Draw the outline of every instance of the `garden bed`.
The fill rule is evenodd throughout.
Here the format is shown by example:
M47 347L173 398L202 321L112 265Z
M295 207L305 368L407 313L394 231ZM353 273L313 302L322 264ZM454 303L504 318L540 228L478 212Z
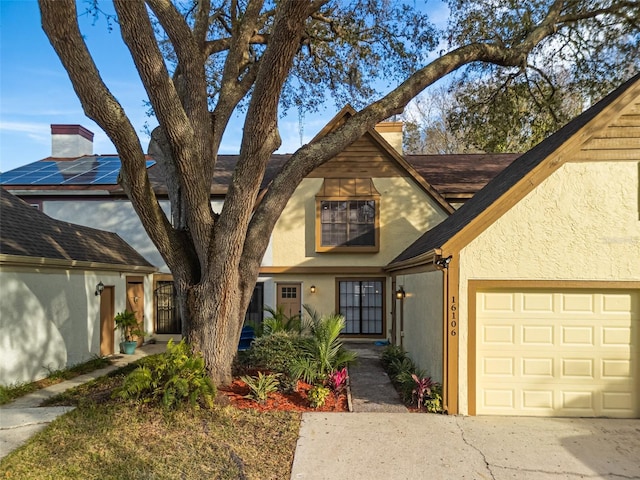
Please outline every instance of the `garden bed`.
M310 411L319 412L349 412L346 391L336 395L332 392L327 398L324 405L316 409L310 407L308 397L308 391L312 386L302 381L298 381L298 392L286 393L278 392L270 393L267 400L263 405L251 399L245 398L249 393L249 387L241 379L235 379L231 385L218 388L219 393L223 394L234 407L241 409L252 409L260 411L287 411L306 412Z

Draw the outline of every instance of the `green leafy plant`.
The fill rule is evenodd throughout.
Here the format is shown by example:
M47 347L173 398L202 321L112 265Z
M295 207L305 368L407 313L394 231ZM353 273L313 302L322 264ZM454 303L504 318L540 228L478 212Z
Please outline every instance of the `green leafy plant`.
M122 338L126 341L134 341L135 337L144 337L145 333L143 329L139 327L138 321L135 315L135 312L130 311L118 312L114 318L115 325L115 329L120 330Z
M318 319L313 319L311 326L311 337L306 337L302 347L303 355L292 362L292 372L295 377L302 378L308 383L325 382L329 373L345 366L356 359L357 355L353 352L345 349L339 336L345 325L345 320L342 315L334 314Z
M384 367L402 399L407 405L416 404L419 410L423 408L427 411L433 413L442 413L442 388L440 384L434 381L421 370L417 368L414 362L407 356L407 352L399 346L389 346L383 351L381 359Z
M309 390L308 395L308 400L311 407L316 409L323 406L325 404L326 400L330 393L330 389L326 387L319 385L315 385Z
M269 394L277 391L279 386L278 378L278 374L268 374L266 375L259 371L257 376L242 376L241 380L246 383L249 388L250 392L245 398L249 398L261 404L265 403Z
M442 405L442 386L438 383L434 383L431 389L431 392L429 397L424 400L424 406L427 412L434 413L442 413L443 410Z
M166 408L175 408L187 401L196 408L200 402L211 409L216 393L216 389L208 375L201 355L192 353L190 348L183 338L180 343L175 344L170 340L167 345L166 353L156 356L153 360L149 360L129 374L125 379L121 388L117 389L113 394L123 399L162 404Z
M381 356L381 361L385 369L395 360L400 360L404 359L407 355L406 351L401 346L397 345L387 345L383 350Z
M285 314L283 306L279 306L275 309L267 306L263 309L272 316L264 319L262 323L262 328L261 335L270 335L275 333L285 331L287 332L302 333L302 317L298 314L288 316Z

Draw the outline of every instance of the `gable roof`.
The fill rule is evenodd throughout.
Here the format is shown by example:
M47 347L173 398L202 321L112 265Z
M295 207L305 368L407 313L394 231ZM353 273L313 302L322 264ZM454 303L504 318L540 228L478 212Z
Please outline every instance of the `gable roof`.
M486 212L522 180L533 175L535 170L544 166L545 162L555 152L576 137L574 141L585 142L592 133L583 131L593 119L607 111L624 96L625 92L638 89L640 95L640 74L637 74L607 96L567 124L555 133L521 156L507 167L452 215L423 235L392 261L389 265L392 269L399 268L443 247L454 240L460 240L459 248L474 237L461 239L463 230ZM563 163L564 158L557 158L553 163L548 165L549 169L530 181L529 191ZM612 116L625 106L623 101L617 110L611 111ZM519 199L513 198L507 208Z
M1 188L0 189L0 254L21 257L31 257L35 259L57 260L71 263L83 262L105 266L116 266L121 270L146 270L150 272L157 270L152 265L121 238L117 234L53 219Z
M394 166L410 178L447 213L451 213L455 210L440 193L422 176L417 171L383 136L374 129L370 129L364 135L383 153ZM318 140L337 128L347 119L357 113L350 105L346 105L343 109L334 116L327 124L314 138L312 142ZM331 162L331 160L324 165L318 168L321 169Z

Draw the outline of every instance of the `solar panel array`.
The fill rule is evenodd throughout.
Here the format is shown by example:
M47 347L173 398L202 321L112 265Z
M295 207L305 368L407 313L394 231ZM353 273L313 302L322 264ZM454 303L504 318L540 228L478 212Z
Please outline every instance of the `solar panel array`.
M0 184L6 185L117 185L117 179L121 166L120 157L88 156L70 161L64 161L44 160L25 165L4 173L0 174ZM146 161L147 168L155 164L155 161Z

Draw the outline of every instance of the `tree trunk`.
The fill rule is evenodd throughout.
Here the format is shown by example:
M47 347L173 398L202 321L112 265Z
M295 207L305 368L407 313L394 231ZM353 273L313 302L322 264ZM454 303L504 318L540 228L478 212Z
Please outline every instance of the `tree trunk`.
M232 382L232 365L236 354L244 319L245 313L254 285L242 292L237 286L229 285L225 282L204 280L199 284L190 286L183 290L176 284L177 290L178 302L184 314L183 319L183 331L194 352L202 353L206 367L215 385L226 385Z

